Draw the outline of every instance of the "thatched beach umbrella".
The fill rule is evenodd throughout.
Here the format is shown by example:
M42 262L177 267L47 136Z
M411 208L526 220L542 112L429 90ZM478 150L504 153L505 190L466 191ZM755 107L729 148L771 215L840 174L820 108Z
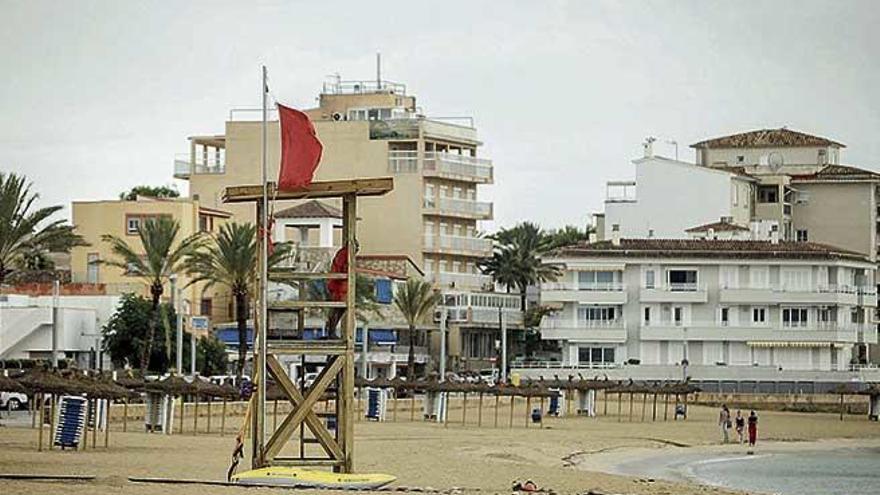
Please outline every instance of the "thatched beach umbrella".
M145 388L146 392L151 392L158 393L174 397L180 397L180 422L178 432L183 434L184 405L184 395L191 395L196 393L196 388L189 382L185 380L182 376L176 375L171 375L161 380L146 383Z
M840 399L840 404L839 417L840 421L844 421L845 405L845 396L852 395L858 395L864 387L854 384L844 384L842 383L833 388L829 393L839 395Z

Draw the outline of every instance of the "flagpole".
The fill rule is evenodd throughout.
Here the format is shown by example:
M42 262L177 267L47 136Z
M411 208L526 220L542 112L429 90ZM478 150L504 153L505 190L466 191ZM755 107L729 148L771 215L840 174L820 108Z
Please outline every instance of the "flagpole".
M261 213L262 233L260 259L260 284L259 347L258 372L258 384L259 418L257 418L258 452L261 465L265 462L263 455L265 443L265 423L267 374L266 372L268 320L267 316L268 294L268 246L270 233L269 226L268 189L267 150L267 102L268 90L267 71L266 67L262 65L262 126L261 179L263 193Z

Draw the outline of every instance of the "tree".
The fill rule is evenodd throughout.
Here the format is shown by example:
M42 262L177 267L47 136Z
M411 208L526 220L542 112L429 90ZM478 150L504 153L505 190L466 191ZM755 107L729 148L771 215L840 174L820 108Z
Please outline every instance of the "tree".
M205 282L204 291L217 284L227 286L231 291L235 302L236 316L239 344L239 357L236 376L241 379L247 355L247 322L249 311L250 296L256 288L256 280L258 253L256 227L249 223L241 224L233 222L223 225L216 236L201 250L190 253L185 262L185 270L193 277L189 284ZM289 244L277 244L267 260L270 268L287 258L291 250Z
M138 295L125 293L114 313L102 329L103 339L103 350L108 353L115 367L131 366L139 362L147 345L147 338L150 330L152 310L150 301ZM203 336L197 340L197 370L204 375L224 374L227 367L227 361L224 344L212 336ZM148 368L160 373L166 373L176 360L176 346L173 347L172 354L168 355L160 349L151 349ZM191 334L187 331L183 335L183 370L189 369L191 361ZM176 335L176 314L170 304L162 304L162 310L167 312L174 325L169 327L159 326L158 330L169 335Z
M432 314L433 308L439 303L441 296L438 292L434 291L432 284L421 280L409 279L396 292L394 296L394 303L406 320L408 325L409 345L407 365L408 380L412 381L415 375L414 370L415 363L414 340L417 325L423 321L427 315Z
M208 376L226 374L228 366L228 362L225 344L214 336L202 336L197 340L196 368L202 376Z
M57 206L34 208L39 195L31 192L31 186L24 177L11 173L0 172L0 285L6 282L7 277L16 270L26 270L37 265L44 265L47 253L67 253L72 247L89 245L74 231L74 226L66 224L62 219L52 219L63 207Z
M141 196L155 198L176 198L181 196L175 187L163 186L156 186L140 185L132 188L131 190L120 193L119 199L129 201L136 201L138 196Z
M557 249L562 247L569 246L583 242L588 241L591 233L595 232L595 228L591 225L586 225L582 231L578 226L568 225L562 228L552 231L548 234L549 240L549 249Z
M552 239L538 225L528 222L523 222L510 229L503 229L490 237L496 242L492 257L480 264L481 269L498 283L505 286L509 291L515 287L519 290L521 299L521 308L524 313L527 309L526 304L526 294L529 286L556 279L562 273L559 268L541 261L539 257L553 249Z
M121 268L128 273L139 277L148 285L152 301L146 343L142 351L140 367L143 371L147 371L159 318L160 300L164 290L163 285L172 275L183 271L183 263L186 257L200 249L203 244L203 237L198 233L189 236L177 242L180 227L177 221L168 216L160 216L143 221L138 230L138 236L145 253L141 255L123 239L112 235L102 235L102 240L108 243L116 258L102 261L102 263Z

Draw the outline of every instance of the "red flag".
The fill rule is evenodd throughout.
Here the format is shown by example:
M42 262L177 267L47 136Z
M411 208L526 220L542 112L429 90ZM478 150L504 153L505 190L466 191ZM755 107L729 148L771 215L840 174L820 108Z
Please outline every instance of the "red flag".
M314 172L319 164L322 155L323 147L316 135L315 128L306 114L297 110L278 104L281 133L281 163L278 184L279 190L289 190L304 187L312 182Z

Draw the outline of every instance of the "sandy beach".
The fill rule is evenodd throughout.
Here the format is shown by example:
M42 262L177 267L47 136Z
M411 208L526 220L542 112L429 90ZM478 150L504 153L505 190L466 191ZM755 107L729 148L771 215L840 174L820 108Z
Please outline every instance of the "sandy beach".
M650 462L660 456L669 458L742 448L738 446L721 446L714 408L692 407L687 421L669 422L630 422L613 414L592 418L574 417L546 419L542 429L533 424L526 428L523 403L513 427L509 427L508 407L502 402L499 427L493 427L494 408L484 408L481 428L475 410L468 410L466 426L462 424L461 410L453 408L447 425L417 421L411 422L402 401L397 422L356 422L355 460L358 472L385 472L399 477L395 485L446 490L458 487L461 493L509 493L512 480L530 478L542 487L561 493L683 494L738 493L724 489L700 485L686 479L673 481L624 473L636 462ZM127 476L192 478L223 480L233 444L232 436L193 434L165 436L134 432L136 425L130 424L127 434L120 431L122 425L114 424L109 449L102 448L100 436L97 450L36 452L37 431L26 427L0 427L0 473L91 474L99 477L93 482L56 482L2 481L3 493L85 494L102 493L135 494L186 494L206 493L206 486L147 485L127 482ZM848 416L841 422L835 414L762 412L759 448L816 449L815 441L832 439L836 442L877 445L880 441L880 426L860 416ZM211 494L241 493L243 489L232 487L210 487ZM235 429L242 419L238 417L229 419L228 431ZM258 489L259 493L280 493L284 490Z

